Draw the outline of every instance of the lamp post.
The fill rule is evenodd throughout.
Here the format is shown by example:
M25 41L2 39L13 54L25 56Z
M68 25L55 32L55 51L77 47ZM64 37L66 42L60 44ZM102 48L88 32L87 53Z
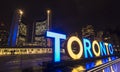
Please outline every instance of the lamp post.
M49 8L47 11L47 30L50 30L51 28L51 10ZM48 37L47 40L47 47L51 47L51 41Z
M20 23L21 21L21 19L23 15L23 11L20 9L18 9L18 13L20 17L19 20Z
M18 37L19 37L20 28L21 20L23 15L23 11L20 9L18 9L19 21L18 25L18 29L17 40L17 45L20 46L19 41L18 43L19 39ZM21 52L20 57L20 67L22 70L22 51L20 49L20 54Z
M47 10L47 21L48 31L50 29L50 25L51 19L51 10Z

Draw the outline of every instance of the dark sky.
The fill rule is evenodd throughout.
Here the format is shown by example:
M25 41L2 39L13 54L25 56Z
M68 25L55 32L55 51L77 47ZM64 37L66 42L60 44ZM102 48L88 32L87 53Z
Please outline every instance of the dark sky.
M8 26L10 26L12 19L13 13L15 10L15 9L19 8L24 10L24 16L27 20L29 24L32 24L34 20L39 19L45 19L46 17L46 11L47 9L51 9L52 11L52 29L57 31L60 32L66 33L71 32L81 32L81 28L86 25L88 24L92 24L96 30L108 29L112 29L113 30L118 29L120 31L120 24L119 20L120 15L119 12L120 14L119 8L120 10L119 3L120 2L116 2L112 0L4 0L0 0L0 22L2 22L2 21Z

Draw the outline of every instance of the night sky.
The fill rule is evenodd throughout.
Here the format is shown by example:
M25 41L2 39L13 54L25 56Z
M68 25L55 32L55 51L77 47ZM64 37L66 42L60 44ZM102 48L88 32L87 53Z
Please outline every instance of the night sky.
M119 21L120 17L120 13L119 8L120 10L119 3L120 2L116 2L111 0L4 0L0 0L0 22L4 22L8 27L8 29L12 21L13 11L14 13L15 9L19 8L24 10L24 18L26 19L27 23L32 24L36 19L40 19L42 20L46 19L46 11L47 9L51 9L52 11L52 30L63 33L76 32L81 32L81 28L86 25L89 24L93 25L96 31L97 30L108 30L106 29L116 30L120 31L120 23Z

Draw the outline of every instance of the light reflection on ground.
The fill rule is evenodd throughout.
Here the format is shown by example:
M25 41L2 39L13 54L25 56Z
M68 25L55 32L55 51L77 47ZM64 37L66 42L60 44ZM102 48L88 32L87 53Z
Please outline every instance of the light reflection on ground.
M115 57L108 57L110 58L106 58L99 60L98 60L94 62L90 62L86 63L86 65L85 66L81 65L77 66L79 67L74 67L72 70L72 72L82 72L95 67L108 62L109 61L115 60L117 58ZM111 66L105 68L105 69L98 71L100 72L120 72L120 71L118 71L118 67L120 67L120 61L119 63L114 64Z
M70 71L67 71L68 69L65 69L65 70L61 68L59 70L55 70L55 72L85 72L88 71L89 72L89 70L94 69L92 68L98 67L103 64L108 63L110 61L116 60L118 58L116 57L111 57L107 58L101 59L94 61L96 62L90 62L84 63L80 65L81 64L73 66L70 66L66 67L70 69L68 70ZM97 71L98 72L120 72L118 67L120 67L120 62L113 64L110 66L104 68L104 69ZM92 72L91 70L90 72Z

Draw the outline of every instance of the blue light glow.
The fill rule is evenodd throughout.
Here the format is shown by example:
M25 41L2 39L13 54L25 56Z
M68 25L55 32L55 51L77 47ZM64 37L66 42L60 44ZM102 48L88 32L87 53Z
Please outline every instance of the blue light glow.
M104 42L99 42L101 54L102 56L107 55L107 52L105 47Z
M114 57L109 57L112 59L110 60L115 60L117 58L113 56Z
M95 68L95 62L89 62L91 63L86 63L86 70L89 69L93 68L94 66Z
M108 62L109 61L108 58L104 58L103 60L102 58L102 63L104 64Z
M111 71L110 67L106 67L104 70L104 72L111 72Z
M113 47L112 44L108 44L108 48L111 55L112 55L114 50L113 51Z
M48 31L47 32L46 36L49 37L54 38L54 43L55 41L54 47L53 51L54 50L53 54L54 52L54 62L60 62L60 39L66 39L66 35L52 32Z
M118 64L113 64L112 67L114 72L120 72L118 70L120 69L116 67L120 67L116 65Z
M83 38L84 51L85 57L86 58L88 58L88 54L91 56L89 57L93 57L91 50L92 46L91 48L91 44L90 40Z
M16 46L17 37L18 29L18 24L16 24L14 28L12 39L12 46Z

